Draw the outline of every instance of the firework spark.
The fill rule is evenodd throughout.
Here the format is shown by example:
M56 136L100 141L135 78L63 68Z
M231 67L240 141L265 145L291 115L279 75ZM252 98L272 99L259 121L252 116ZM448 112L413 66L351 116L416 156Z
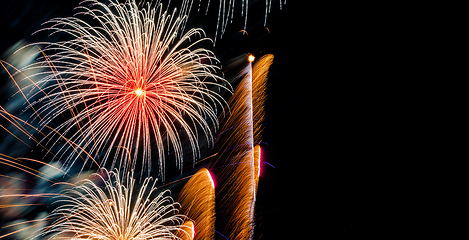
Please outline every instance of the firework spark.
M75 155L85 152L98 154L104 152L104 156L95 155L96 159L113 159L111 169L122 159L120 164L134 168L135 160L129 164L130 159L143 159L141 168L151 170L152 148L156 147L160 173L164 180L165 156L169 152L175 156L177 168L182 169L184 151L182 141L187 141L194 162L199 156L199 146L200 136L207 140L209 147L213 143L212 130L218 126L217 115L217 108L226 104L217 91L229 88L229 84L220 76L219 62L211 51L198 46L212 41L205 37L204 29L191 29L181 34L181 26L188 16L177 17L176 10L172 12L164 11L161 4L154 7L150 4L144 9L140 10L134 1L127 1L126 5L112 1L109 6L94 0L88 0L90 8L80 5L77 17L60 18L47 21L52 26L42 29L71 36L70 40L48 43L37 43L44 44L42 62L28 66L26 69L33 69L45 64L51 69L38 74L43 77L39 81L19 90L23 92L31 91L34 93L28 97L29 106L34 112L32 119L39 119L42 131L56 119L65 116L65 121L57 126L44 141L51 142L52 146L57 146L58 142L50 139L59 132L63 135L70 135L69 139L76 143L76 147L64 146L60 148L62 155L67 157L66 168L70 168L76 159ZM78 17L90 17L97 25L93 26ZM72 154L64 155L70 148L74 148ZM107 161L102 161L99 165L104 166Z
M181 226L184 222L185 216L178 214L179 204L173 201L168 189L156 195L157 188L152 178L146 178L139 189L134 189L135 181L130 172L123 177L117 172L110 172L104 171L104 174L93 174L104 182L104 187L100 187L94 181L87 179L77 183L76 187L64 191L58 198L55 204L61 204L47 218L56 220L50 226L44 229L36 237L47 237L51 239L59 238L76 239L119 239L123 240L164 239L176 239L176 232L186 231Z

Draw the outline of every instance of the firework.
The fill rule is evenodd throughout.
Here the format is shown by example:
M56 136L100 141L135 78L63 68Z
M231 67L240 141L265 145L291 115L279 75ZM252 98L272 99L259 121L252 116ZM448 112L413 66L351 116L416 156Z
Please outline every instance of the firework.
M179 204L174 202L170 195L169 189L156 195L157 188L152 178L146 178L139 189L134 189L135 181L130 172L121 177L118 172L110 172L104 171L103 174L93 174L105 184L102 188L89 178L77 183L76 187L64 191L55 203L59 205L47 218L55 219L50 226L44 229L37 237L47 236L50 240L56 238L79 239L119 239L123 240L164 239L175 239L177 231L185 231L181 226L185 217L178 214Z
M272 62L273 56L269 55L264 56L251 66L255 59L251 54L248 58L249 63L246 69L245 74L228 103L230 107L232 114L223 120L222 134L217 138L217 143L221 150L217 161L224 163L217 175L220 183L217 193L217 213L224 216L217 224L224 232L229 239L253 239L254 230L254 209L261 164L261 147L255 143L261 142L262 122L265 117L264 106L266 95L266 83L268 70Z
M267 96L266 89L268 77L269 70L271 65L272 65L274 56L271 54L266 54L257 60L253 67L252 72L252 88L253 118L253 132L254 138L256 142L261 142L262 140L263 123L266 116L264 107Z
M65 118L44 140L53 146L58 146L58 141L52 136L60 134L68 137L75 145L61 146L59 152L68 159L64 166L69 169L80 154L85 152L92 153L102 167L107 161L101 159L112 159L111 169L118 163L122 166L134 168L138 159L143 159L141 168L151 170L152 149L156 147L160 173L164 179L165 157L170 151L174 156L177 167L182 170L184 150L182 142L187 141L194 162L199 156L199 143L201 135L208 143L209 148L213 143L212 130L218 126L217 117L217 107L226 104L217 91L229 88L229 84L220 76L219 62L212 52L202 47L204 42L212 42L205 35L203 29L191 29L182 34L181 26L188 16L177 16L175 9L172 13L164 10L161 4L154 7L150 4L144 9L140 10L134 1L127 1L126 5L112 1L108 6L95 0L88 0L90 8L80 5L77 17L60 18L47 21L49 27L42 29L58 33L63 33L72 39L50 43L37 43L38 46L44 45L42 61L25 69L35 69L47 64L50 70L37 73L42 79L20 90L22 93L29 91L34 92L28 97L29 109L35 110L32 119L38 119L42 127L41 131L54 124L53 120ZM93 26L78 17L89 17L97 26ZM85 157L85 161L90 159L89 155ZM72 154L65 154L71 149ZM98 156L102 151L105 156Z
M213 239L215 226L215 195L214 182L210 173L206 168L202 168L193 175L185 185L178 197L178 201L180 202L182 207L181 212L189 218L195 223L195 228L197 232L194 239Z

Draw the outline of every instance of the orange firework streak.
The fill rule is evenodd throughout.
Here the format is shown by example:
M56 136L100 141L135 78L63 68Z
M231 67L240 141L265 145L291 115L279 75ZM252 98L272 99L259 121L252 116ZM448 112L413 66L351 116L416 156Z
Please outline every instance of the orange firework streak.
M266 115L264 109L264 107L267 95L266 93L267 77L270 67L273 62L274 55L268 54L263 56L257 61L253 67L253 79L252 83L253 85L252 89L253 117L253 131L254 139L259 142L263 139L261 135L263 129L262 124L264 120Z
M179 195L178 200L182 207L180 212L195 222L195 227L191 228L194 234L194 228L197 232L194 239L213 239L215 226L215 193L213 180L210 173L205 167L195 173L186 184ZM188 233L187 229L184 230ZM190 239L186 237L185 239Z
M222 229L223 233L230 239L252 239L254 227L254 208L256 196L258 178L260 171L260 159L261 153L260 146L254 147L254 143L261 141L262 123L265 117L263 106L266 98L266 83L268 70L273 60L273 55L266 55L257 61L254 67L248 66L246 75L243 80L239 83L234 95L230 98L229 104L232 114L226 119L224 119L222 133L217 140L218 146L221 150L217 160L227 159L226 164L222 168L218 175L220 188L217 188L217 214L225 216L217 223L218 229ZM248 61L253 62L253 58L249 56Z

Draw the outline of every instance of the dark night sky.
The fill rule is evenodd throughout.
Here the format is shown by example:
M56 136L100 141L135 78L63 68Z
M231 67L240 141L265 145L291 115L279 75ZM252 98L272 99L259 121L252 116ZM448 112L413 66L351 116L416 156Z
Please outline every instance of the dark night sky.
M344 159L345 151L358 151L346 146L346 141L355 141L350 136L356 133L350 120L345 126L343 118L358 117L360 110L350 101L343 104L336 104L343 99L342 92L348 96L347 87L342 84L344 74L336 72L351 70L334 68L341 53L340 40L325 35L337 36L333 30L325 30L322 24L325 20L319 20L313 16L318 10L305 13L304 8L309 6L302 5L296 1L288 0L282 11L278 10L278 0L272 0L273 7L267 21L268 35L263 27L264 17L264 1L251 1L252 6L249 10L248 27L249 38L237 32L241 30L245 19L238 16L228 28L226 34L218 41L214 51L222 62L243 53L254 53L257 57L271 52L275 57L269 76L264 140L268 145L264 146L264 159L276 168L264 165L260 181L256 206L256 225L255 239L299 239L328 231L337 232L350 231L350 224L355 223L354 214L356 193L351 190L358 182L352 173L357 166ZM31 41L39 41L41 36L31 36L32 32L39 29L41 23L52 17L63 17L70 16L78 1L45 1L18 0L1 3L2 43L0 47L0 53L19 40L25 38ZM211 37L214 33L210 29L216 26L216 14L210 17L203 17L202 25ZM217 9L218 1L212 1L211 9ZM190 18L199 16L195 14Z

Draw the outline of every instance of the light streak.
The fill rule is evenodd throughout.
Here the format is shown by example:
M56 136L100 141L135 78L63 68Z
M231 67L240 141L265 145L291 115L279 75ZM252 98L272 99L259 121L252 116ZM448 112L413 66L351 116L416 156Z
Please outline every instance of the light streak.
M33 206L46 205L44 204L0 204L0 209L4 208L17 207L26 207Z
M10 232L6 234L0 236L0 239L6 237L20 232L23 231L27 230L27 229L35 227L42 224L41 222L39 223L37 223L24 228L22 228L18 230Z
M205 169L209 178L209 179L211 183L212 188L215 189L215 185L214 180L212 176L212 175L208 169Z
M191 221L186 221L181 227L179 231L177 232L177 236L182 240L193 240L195 235L195 227L193 222Z
M105 186L100 186L88 179L78 182L76 187L64 190L56 202L59 206L52 211L48 218L56 218L50 226L46 227L36 237L79 239L117 239L121 240L166 239L176 239L175 233L180 229L185 216L178 214L179 204L174 202L168 190L158 193L152 178L146 178L139 189L135 189L135 180L130 172L123 176L114 171L108 172L104 170L104 174L93 174L103 182Z
M202 240L207 239L213 239L215 233L214 229L215 227L215 192L213 180L210 172L207 168L202 168L193 175L185 185L178 197L178 202L182 203L181 213L187 216L194 224L194 228L197 229L197 234L194 239L198 239Z
M261 170L261 159L262 153L261 155L262 149L259 144L254 147L254 166L256 174L256 182L258 181L260 176Z
M230 86L220 75L219 62L211 50L199 47L202 43L211 41L199 27L181 33L183 23L188 19L182 12L178 18L176 11L168 12L161 4L140 10L134 0L121 5L114 0L108 6L95 0L88 0L90 7L79 5L77 17L57 18L47 22L50 26L41 30L56 33L66 33L72 40L49 43L36 43L44 46L42 62L30 65L25 69L35 69L46 63L51 69L36 75L43 78L39 81L21 89L21 93L32 90L36 92L27 98L30 109L34 110L32 120L37 118L42 127L39 131L44 130L62 116L66 116L65 121L53 127L56 131L48 134L47 142L52 144L51 148L57 145L58 141L50 140L59 132L77 145L60 147L61 156L67 158L64 166L69 170L77 156L86 151L97 159L99 153L104 153L103 159L112 159L111 170L117 163L134 169L136 161L130 163L122 149L127 149L132 152L132 159L142 159L142 169L151 169L151 158L158 158L160 174L164 180L165 159L167 151L171 151L179 169L183 168L183 140L187 139L193 161L199 157L199 138L204 137L210 147L213 143L212 131L218 127L217 108L226 104L218 92L221 89L229 90ZM92 17L97 26L92 26L79 17ZM157 154L152 153L152 146L156 146ZM101 161L100 166L106 165L106 161ZM91 158L86 154L85 161Z

